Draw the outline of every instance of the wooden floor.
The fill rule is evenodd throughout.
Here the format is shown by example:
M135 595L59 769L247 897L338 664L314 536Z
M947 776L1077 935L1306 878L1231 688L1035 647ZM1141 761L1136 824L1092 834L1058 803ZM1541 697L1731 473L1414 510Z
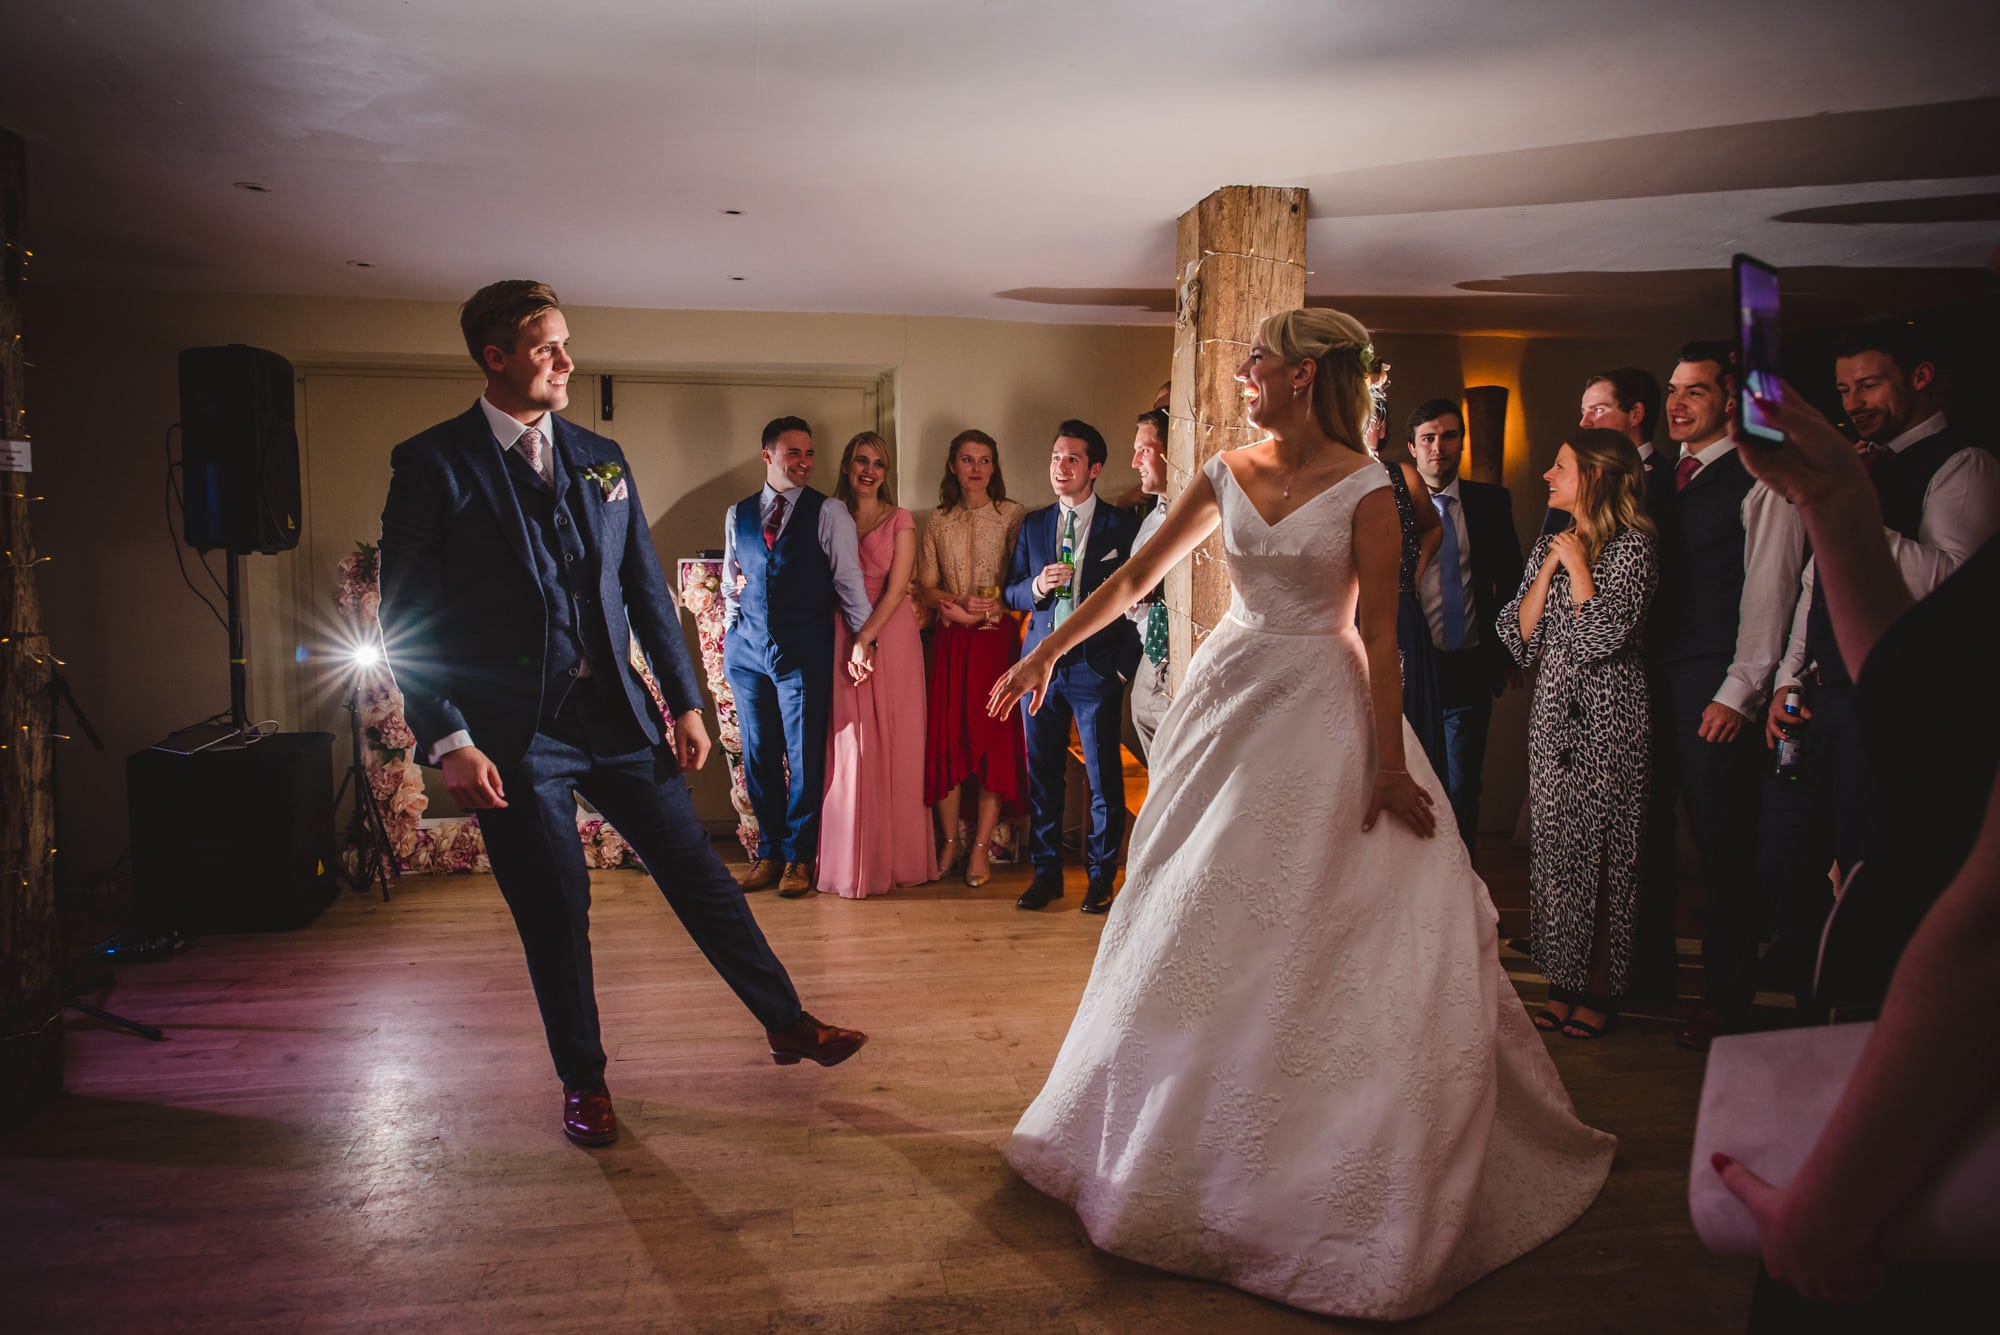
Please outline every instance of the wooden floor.
M110 1007L167 1028L170 1041L154 1044L79 1018L70 1029L68 1095L0 1144L0 1330L27 1331L884 1331L1237 1332L1344 1328L1230 1290L1153 1271L1094 1251L1068 1212L1015 1180L996 1151L1051 1064L1087 974L1101 923L1076 913L1082 879L1047 913L1014 910L1026 873L1002 867L987 888L928 887L861 902L754 897L756 912L811 1010L873 1034L864 1052L836 1070L771 1065L757 1031L638 873L598 873L595 929L598 988L623 1139L602 1152L572 1148L557 1132L558 1097L511 923L489 877L404 879L390 904L346 895L306 931L206 939L167 963L122 965ZM1411 1327L1432 1331L1725 1331L1743 1328L1752 1267L1707 1256L1690 1232L1683 1194L1702 1061L1673 1047L1670 1022L1635 1020L1596 1044L1548 1040L1583 1118L1621 1138L1610 1185L1576 1227ZM1480 851L1511 935L1524 929L1523 855L1501 845Z

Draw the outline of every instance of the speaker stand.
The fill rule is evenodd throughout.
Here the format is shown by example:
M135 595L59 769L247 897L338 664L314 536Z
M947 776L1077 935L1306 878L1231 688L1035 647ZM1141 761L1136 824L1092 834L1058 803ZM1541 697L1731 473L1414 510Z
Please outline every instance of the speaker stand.
M342 861L336 864L336 879L363 894L379 881L383 902L390 899L390 879L395 873L395 860L386 829L386 823L367 777L359 718L359 690L363 667L355 667L345 705L350 718L351 763L334 798L336 811L351 782L356 790L344 847L354 850L355 863L351 872Z
M231 711L231 723L240 737L248 733L250 726L247 714L247 676L244 644L240 579L241 554L232 548L226 551L226 589Z

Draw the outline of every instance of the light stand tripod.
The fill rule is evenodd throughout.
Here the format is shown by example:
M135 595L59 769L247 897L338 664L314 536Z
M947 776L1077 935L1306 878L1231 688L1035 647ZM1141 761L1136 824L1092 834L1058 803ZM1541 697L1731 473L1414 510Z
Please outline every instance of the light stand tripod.
M66 704L77 727L95 750L103 751L103 743L73 692L67 678L57 669L51 668L44 690L49 698L50 734L60 735L60 711ZM81 1000L75 995L66 995L66 1007L154 1041L163 1041L166 1035L159 1028L122 1016ZM108 986L108 976L100 979L84 979L66 976L69 987L90 991L101 985Z
M351 782L356 790L344 846L353 851L355 861L351 871L342 863L336 868L336 878L363 893L379 880L383 902L389 901L390 878L395 874L395 861L382 812L369 783L363 750L362 729L359 719L359 695L363 675L368 671L370 660L357 655L344 707L350 715L351 763L335 797L336 811Z

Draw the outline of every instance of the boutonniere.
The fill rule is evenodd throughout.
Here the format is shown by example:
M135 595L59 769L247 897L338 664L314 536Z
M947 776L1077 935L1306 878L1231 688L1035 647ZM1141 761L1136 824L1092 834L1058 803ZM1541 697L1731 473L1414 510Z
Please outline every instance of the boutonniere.
M610 499L616 489L620 487L623 470L620 465L611 463L600 463L581 470L582 476L597 482L605 499Z

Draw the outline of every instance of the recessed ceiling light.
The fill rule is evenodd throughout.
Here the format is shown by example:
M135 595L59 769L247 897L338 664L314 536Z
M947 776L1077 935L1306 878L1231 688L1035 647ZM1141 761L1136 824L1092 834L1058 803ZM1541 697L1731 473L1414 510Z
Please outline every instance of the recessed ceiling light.
M374 267L373 262L352 259L345 262L348 266L365 269Z
M730 275L729 277L730 281L741 282L746 281L745 276L737 275Z
M743 210L735 208L729 208L721 210L724 215L731 216L740 216Z
M240 180L232 183L234 188L255 193L269 193L273 189L268 185L260 182L248 180Z

